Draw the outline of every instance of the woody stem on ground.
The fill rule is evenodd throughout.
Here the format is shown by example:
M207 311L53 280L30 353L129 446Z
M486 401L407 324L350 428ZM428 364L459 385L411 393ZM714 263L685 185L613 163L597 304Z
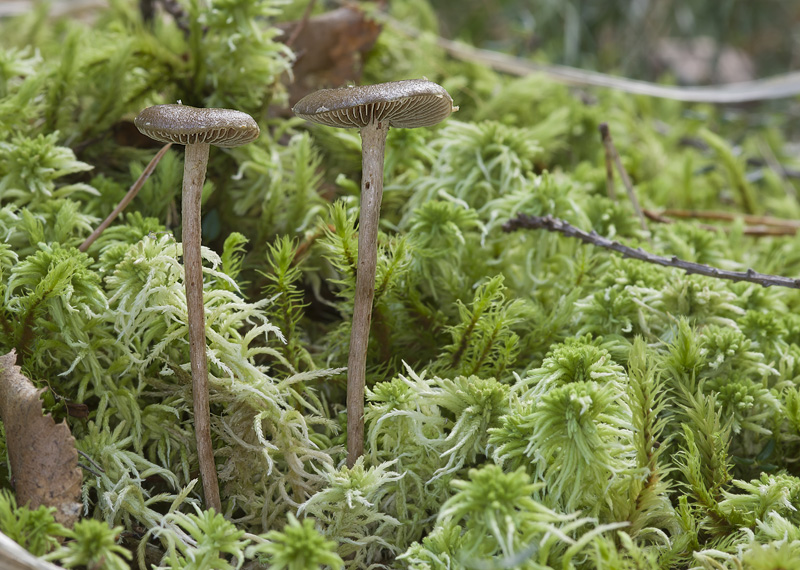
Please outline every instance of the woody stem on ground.
M201 199L210 145L204 143L186 144L182 201L182 244L189 332L194 420L199 467L207 506L221 513L221 503L211 438L208 372L206 346L201 247Z
M742 235L755 236L791 236L796 235L799 228L797 221L793 220L785 220L786 224L776 223L779 219L756 216L739 216L743 220L748 223L748 218L755 219L761 218L766 221L762 224L747 225L741 228ZM675 211L665 210L660 212L652 210L644 209L643 213L651 220L661 223L670 224L675 222L670 216L677 217L686 217L701 218L705 216L686 216L681 214L693 213L679 210ZM731 231L740 231L733 226L728 226L700 223L696 226L709 231L731 233ZM718 214L719 217L709 216L707 219L736 220L736 217L728 217L726 213L717 213L712 212L708 214ZM673 215L669 212L678 212Z
M385 142L388 131L388 123L378 123L361 128L363 166L358 241L358 257L354 306L348 362L347 403L347 464L350 468L363 453L364 439L364 397L366 377L366 363L377 260L377 239L381 201L382 197Z
M800 221L792 219L778 218L770 216L750 215L736 212L716 211L683 210L679 209L664 209L656 212L659 216L695 219L705 219L727 221L735 221L739 219L743 220L746 224L754 224L797 229L800 228Z

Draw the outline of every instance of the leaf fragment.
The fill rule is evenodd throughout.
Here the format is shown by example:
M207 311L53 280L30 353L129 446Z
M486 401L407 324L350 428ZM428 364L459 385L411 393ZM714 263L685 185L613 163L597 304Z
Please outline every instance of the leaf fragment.
M16 365L16 354L14 350L0 357L0 416L5 426L9 458L14 479L18 504L34 509L42 505L55 508L55 520L70 529L78 519L81 507L80 499L82 476L78 463L78 455L74 439L66 422L56 423L50 414L44 415L40 397L44 390L37 390L33 383L21 373L20 367Z

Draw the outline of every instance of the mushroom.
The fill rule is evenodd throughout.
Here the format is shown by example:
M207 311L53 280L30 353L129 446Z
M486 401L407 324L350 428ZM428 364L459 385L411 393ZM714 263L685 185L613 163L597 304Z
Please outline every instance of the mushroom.
M377 237L380 207L382 197L385 142L389 127L408 128L432 126L442 121L457 109L447 91L439 85L424 78L416 80L406 80L373 85L320 90L304 97L292 109L296 115L314 123L335 127L360 129L362 141L362 176L356 284L348 363L347 398L347 466L352 467L363 451L364 427L363 413L367 354L377 258Z
M201 248L201 195L206 173L210 145L228 148L250 143L260 135L259 126L252 117L240 111L225 109L208 109L172 104L149 107L140 112L134 122L139 131L145 135L160 142L186 145L182 197L182 238L189 334L194 418L199 466L207 506L221 513L221 501L211 438L207 358L206 347Z

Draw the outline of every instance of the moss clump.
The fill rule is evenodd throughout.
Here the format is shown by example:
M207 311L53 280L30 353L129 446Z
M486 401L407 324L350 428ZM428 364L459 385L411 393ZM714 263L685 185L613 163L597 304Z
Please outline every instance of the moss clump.
M427 36L414 44L389 22L365 64L365 83L398 79L415 69L448 87L462 111L438 128L390 132L368 371L365 456L351 469L344 467L344 385L357 259L359 137L289 119L280 78L294 61L275 28L283 1L187 0L179 13L144 22L136 2L116 1L90 23L49 17L44 9L0 24L0 348L17 350L24 373L53 395L46 407L66 419L87 461L83 484L84 520L71 532L53 527L46 510L29 511L11 501L11 474L1 469L0 529L32 551L65 565L126 565L132 551L143 568L239 567L249 559L284 568L591 567L758 567L766 560L786 564L800 553L800 528L795 514L800 440L800 292L727 282L640 263L545 232L503 233L501 224L518 214L553 215L631 246L733 270L800 276L799 238L792 235L751 236L740 213L800 218L791 183L756 160L765 143L790 172L794 165L779 123L764 109L757 115L597 90L590 99L541 77L508 78L476 65L450 61ZM213 439L224 512L200 511L192 417L186 313L177 205L183 154L172 148L129 209L83 254L76 249L137 178L155 150L129 132L131 119L143 106L180 100L198 106L233 106L256 116L264 135L251 145L215 154L204 193L204 280ZM607 121L645 209L713 210L737 218L717 231L689 220L640 228L629 204L607 197L602 144L595 128ZM422 14L429 25L432 12L424 2L393 2L393 11ZM65 535L61 546L44 536ZM303 13L299 1L287 13Z

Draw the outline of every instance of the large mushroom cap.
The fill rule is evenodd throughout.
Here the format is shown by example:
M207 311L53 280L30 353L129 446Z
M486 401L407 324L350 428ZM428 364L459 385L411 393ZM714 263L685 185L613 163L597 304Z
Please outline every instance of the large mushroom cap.
M249 143L258 138L260 131L258 125L250 115L239 111L227 109L201 108L175 104L167 104L153 106L142 110L134 121L135 126L145 135L155 140L166 143L189 144L205 143L216 146L229 148Z
M360 128L380 122L388 122L390 127L409 128L432 126L444 120L454 110L452 98L443 87L426 79L398 81L372 85L319 90L304 97L292 108L295 114L309 121L333 127Z

